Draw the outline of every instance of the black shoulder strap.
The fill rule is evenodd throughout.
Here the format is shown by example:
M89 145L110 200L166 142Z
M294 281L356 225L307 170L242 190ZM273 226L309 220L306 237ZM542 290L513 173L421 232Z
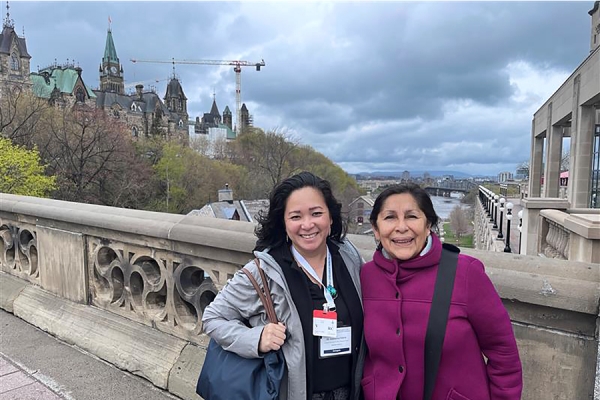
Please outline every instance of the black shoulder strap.
M460 250L458 247L448 244L443 244L441 259L436 278L433 297L429 317L425 340L425 366L424 395L423 400L430 400L432 396L439 366L447 322L457 266L458 256Z

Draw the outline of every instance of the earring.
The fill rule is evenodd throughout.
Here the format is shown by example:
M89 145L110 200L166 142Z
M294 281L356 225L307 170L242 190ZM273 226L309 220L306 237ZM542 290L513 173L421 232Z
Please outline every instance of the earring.
M289 237L286 233L286 242L289 243L290 239L289 241Z

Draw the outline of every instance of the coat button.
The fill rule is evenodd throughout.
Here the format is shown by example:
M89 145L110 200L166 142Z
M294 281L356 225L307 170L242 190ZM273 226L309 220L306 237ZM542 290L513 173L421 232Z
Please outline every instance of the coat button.
M396 333L399 337L400 333L400 328L398 328L396 332Z
M396 299L399 298L399 294L397 291L395 295Z
M404 369L403 366L399 366L398 369L400 373L403 373Z

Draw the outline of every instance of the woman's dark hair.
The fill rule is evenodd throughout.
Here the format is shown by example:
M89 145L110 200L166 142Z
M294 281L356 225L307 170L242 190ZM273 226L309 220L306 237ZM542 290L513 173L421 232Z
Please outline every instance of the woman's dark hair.
M392 185L379 194L374 203L369 219L373 227L376 227L377 218L381 210L383 205L388 198L393 195L407 193L412 195L420 209L425 215L427 220L430 225L430 229L437 233L439 218L435 211L433 204L429 195L422 187L414 183L404 183L402 184Z
M287 236L285 227L284 214L287 201L293 191L306 187L311 187L321 192L332 219L331 231L329 237L337 241L343 241L347 229L342 218L341 212L342 204L337 201L332 192L331 186L329 182L309 172L305 171L288 178L284 180L274 187L270 194L270 200L268 212L260 211L257 218L259 224L255 229L255 233L258 239L256 245L255 250L264 250L265 248L276 247L285 242Z

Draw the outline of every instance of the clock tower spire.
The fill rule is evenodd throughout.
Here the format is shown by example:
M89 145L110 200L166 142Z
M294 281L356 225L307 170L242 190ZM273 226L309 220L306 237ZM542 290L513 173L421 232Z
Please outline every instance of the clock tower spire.
M124 88L123 69L118 58L112 35L112 30L110 26L111 21L109 16L109 26L107 31L107 35L104 54L99 70L100 76L100 90L104 92L115 92L120 94L124 94Z

